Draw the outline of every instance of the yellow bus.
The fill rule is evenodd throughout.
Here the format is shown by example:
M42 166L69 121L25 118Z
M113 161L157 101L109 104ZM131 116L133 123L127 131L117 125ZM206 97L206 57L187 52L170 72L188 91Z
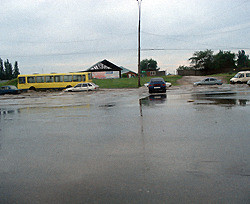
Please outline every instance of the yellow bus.
M85 82L92 82L92 76L90 72L77 72L75 73L61 73L41 74L22 75L18 75L18 89L27 90L33 90L52 89L63 89L71 87L77 85L78 83Z

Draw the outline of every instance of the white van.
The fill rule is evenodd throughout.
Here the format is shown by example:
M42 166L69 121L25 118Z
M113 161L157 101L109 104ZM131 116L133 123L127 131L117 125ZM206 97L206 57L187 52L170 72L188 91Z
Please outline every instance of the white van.
M230 83L232 84L237 83L247 83L248 80L250 80L250 71L240 71L242 72L238 72L234 77L230 79Z

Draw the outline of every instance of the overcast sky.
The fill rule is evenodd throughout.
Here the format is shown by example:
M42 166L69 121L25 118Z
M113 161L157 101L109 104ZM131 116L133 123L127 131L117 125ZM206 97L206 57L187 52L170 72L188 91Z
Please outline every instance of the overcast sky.
M21 74L80 71L86 69L100 61L106 59L117 65L122 66L137 72L137 55L138 15L138 5L136 0L8 0L0 0L1 5L0 16L0 57L4 60L8 59L13 64L18 61ZM242 48L250 55L250 0L142 0L141 9L141 59L152 58L158 62L158 67L172 73L181 65L189 65L188 59L196 51L211 49L216 53L220 50L229 50L236 53Z

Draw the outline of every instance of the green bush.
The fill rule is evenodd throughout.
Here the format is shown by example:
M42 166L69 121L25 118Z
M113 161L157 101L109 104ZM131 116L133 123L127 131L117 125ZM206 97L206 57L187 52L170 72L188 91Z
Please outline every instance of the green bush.
M17 86L17 78L15 79L13 79L3 83L0 83L0 86L11 85Z
M93 82L98 85L101 87L99 88L137 88L138 86L138 78L136 77L132 77L134 78L129 78L111 79L93 79ZM171 75L169 76L163 76L162 78L166 81L172 83L173 87L175 85L178 85L176 81L181 78L183 77L181 76L175 75ZM141 77L141 86L150 81L151 78L156 78L154 77Z

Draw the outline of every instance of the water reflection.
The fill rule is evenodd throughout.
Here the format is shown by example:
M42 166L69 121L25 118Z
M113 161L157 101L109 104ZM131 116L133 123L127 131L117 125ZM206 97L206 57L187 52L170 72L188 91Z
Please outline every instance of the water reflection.
M245 106L249 105L249 98L248 94L244 95L239 95L238 96L236 92L231 92L231 91L229 92L202 92L194 94L192 96L195 102L194 103L194 104L199 105L212 105L231 106Z
M205 105L220 105L224 106L222 105L235 106L244 106L248 105L249 100L243 99L224 99L212 98L208 98L204 100L206 100L211 101L206 103L202 102L195 102L195 104L200 105L200 104Z
M141 192L149 192L149 188L147 182L147 174L150 169L149 164L147 160L146 149L146 141L144 131L144 127L143 114L142 107L143 101L148 101L150 97L151 96L146 97L141 99L139 99L140 117L140 124L141 142L142 145L141 150L143 165L143 178L141 186L139 190Z
M144 98L142 98L140 99L140 103L141 105L150 106L154 106L156 104L162 104L166 102L167 96L166 94L158 94L154 95L150 95Z
M20 113L20 109L0 109L0 115L6 115Z

